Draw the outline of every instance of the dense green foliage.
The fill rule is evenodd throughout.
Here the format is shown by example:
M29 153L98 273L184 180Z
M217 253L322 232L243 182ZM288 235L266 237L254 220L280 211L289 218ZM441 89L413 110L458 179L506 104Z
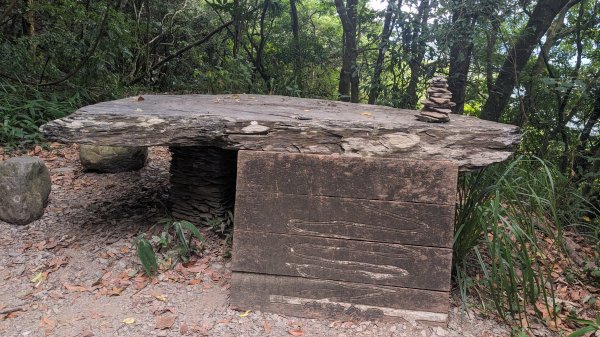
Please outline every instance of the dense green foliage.
M457 106L455 112L521 125L524 137L519 152L528 158L464 177L455 244L456 271L461 284L469 283L465 267L475 258L483 272L498 311L506 316L517 316L547 290L543 285L547 272L531 258L539 253L537 232L558 240L563 229L572 227L598 242L597 211L600 201L600 135L597 128L600 115L600 3L590 0L491 1L487 0L410 0L386 2L360 0L330 1L306 0L202 0L194 1L108 0L104 2L63 0L0 0L0 144L10 148L27 146L41 141L36 128L46 121L68 114L83 105L145 92L260 93L359 101L413 109L419 107L428 81L435 73L448 76ZM341 17L351 26L342 28ZM357 35L349 42L348 34Z

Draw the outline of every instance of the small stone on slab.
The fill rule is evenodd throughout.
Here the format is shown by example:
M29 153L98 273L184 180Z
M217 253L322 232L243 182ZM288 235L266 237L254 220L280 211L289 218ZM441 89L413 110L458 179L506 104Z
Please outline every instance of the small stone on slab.
M436 93L441 93L446 94L450 93L450 91L444 88L436 87L430 87L427 89L427 93L429 94Z
M443 93L433 92L429 94L430 99L432 97L440 98L451 99L452 97L451 93Z
M451 109L434 107L425 107L422 112L433 112L447 114L453 113Z
M421 114L417 114L419 115L414 115L416 116L418 120L425 122L434 123L440 123L447 122L449 121L449 117L448 119L447 115L445 119L440 119L428 116Z
M434 112L426 111L422 111L421 114L422 115L446 121L450 119L449 118L447 114Z
M430 96L429 100L436 104L441 105L448 104L450 101L450 99L443 98L431 97Z
M442 83L447 83L447 81L444 77L438 76L436 76L434 77L427 82L431 84Z

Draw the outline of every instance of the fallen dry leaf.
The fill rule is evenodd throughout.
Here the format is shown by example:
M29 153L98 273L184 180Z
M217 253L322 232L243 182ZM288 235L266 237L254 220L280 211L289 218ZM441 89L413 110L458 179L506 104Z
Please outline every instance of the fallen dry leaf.
M294 328L296 329L289 330L288 333L294 336L303 336L304 332L299 328Z
M199 265L196 265L185 269L189 272L192 273L201 273L205 272L208 267L208 264L203 264Z
M125 288L121 287L113 287L108 293L109 296L118 296L123 292Z
M92 286L96 286L100 285L111 276L112 272L108 271L107 271L99 278L93 283L92 282Z
M44 280L46 276L45 273L41 272L40 272L34 276L31 280L31 282L35 283L37 283L33 286L37 288Z
M122 322L126 324L131 324L135 323L135 318L131 317L129 318L125 318Z
M68 290L74 292L85 292L90 290L84 286L76 285L67 284L66 283L62 285Z
M238 316L244 318L242 317L247 317L251 312L251 310L247 310L243 313L238 315Z
M272 330L272 326L268 321L264 320L262 323L265 334L270 334L271 330Z
M53 320L45 316L41 318L40 324L40 328L41 326L44 330L49 331L54 329L56 325L56 321Z
M87 329L83 331L78 335L76 336L78 337L93 337L95 335L91 330Z
M146 287L147 283L142 281L143 282L138 282L134 283L133 287L135 288L133 289L139 290L144 289Z
M181 335L185 335L189 332L189 328L186 322L184 322L180 325L179 332Z
M169 329L175 323L176 317L177 316L171 315L163 315L165 316L160 316L155 318L155 329Z
M164 302L166 302L167 298L165 295L159 294L155 294L152 296L158 300Z
M230 322L232 319L232 317L228 317L228 318L223 319L217 322L221 324L226 324L230 323Z

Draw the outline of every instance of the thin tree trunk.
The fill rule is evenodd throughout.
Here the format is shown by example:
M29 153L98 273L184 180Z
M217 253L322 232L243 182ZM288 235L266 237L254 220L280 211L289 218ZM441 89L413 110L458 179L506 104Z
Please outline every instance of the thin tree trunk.
M491 30L487 34L487 42L485 54L485 61L486 83L487 92L492 92L494 84L493 69L493 59L494 51L496 47L497 38L500 28L500 24L498 18L494 16L490 18Z
M242 25L242 10L240 0L234 0L233 3L233 19L232 17L234 29L233 42L233 47L232 54L234 59L238 57L240 45Z
M402 0L397 0L396 9L394 12L395 7L394 2L389 0L384 19L384 24L380 38L380 42L377 59L375 63L372 81L368 99L368 104L375 104L381 89L381 75L386 54L389 44L389 40L392 30L393 23L392 22L393 14L401 8Z
M568 0L539 0L534 9L526 25L520 33L514 44L508 53L497 77L493 88L488 97L481 113L481 118L494 121L498 121L507 105L514 88L517 81L517 77L528 61L535 46L539 40L545 33L556 16L570 1Z
M564 20L568 11L577 1L573 0L561 10L548 29L545 35L545 40L538 54L536 62L533 67L529 76L529 80L525 87L525 93L523 98L522 107L517 115L516 115L514 123L517 125L523 125L530 113L536 110L535 103L535 99L536 93L534 84L538 80L538 76L542 74L545 67L544 59L548 56L552 47L556 42L559 34L564 26Z
M296 83L301 92L303 89L303 83L301 61L300 52L301 54L300 45L299 20L297 11L296 0L290 0L290 9L291 25L293 37L293 49L294 71L294 76L296 79Z
M454 8L452 20L452 30L456 38L453 39L450 50L450 56L449 77L448 81L449 89L452 93L452 97L456 105L453 109L453 113L463 114L464 108L467 78L471 62L471 57L473 49L473 33L474 27L477 21L477 13L474 12L474 4L470 1L454 1Z
M344 43L342 61L342 67L340 71L340 76L338 90L340 96L340 100L347 101L358 102L358 82L355 74L357 53L356 44L357 0L347 0L345 5L342 0L335 0L336 9L341 21L344 33ZM350 91L352 86L352 93Z
M581 180L585 172L598 172L600 161L586 159L592 157L598 157L598 146L592 146L592 149L586 153L586 148L588 147L590 138L594 127L600 118L600 89L596 89L594 92L594 105L592 113L586 122L579 138L579 144L577 148L575 162L574 160L575 172L575 181ZM589 182L584 185L583 192L585 197L590 193L592 184ZM594 168L590 171L590 166Z
M402 105L404 108L415 109L418 99L417 92L417 88L421 73L421 65L424 57L426 42L424 38L430 11L430 4L429 0L422 0L419 6L417 15L414 21L412 32L410 51L411 56L409 62L409 66L411 74L409 83L406 90L404 103Z
M265 32L265 21L266 17L271 1L269 0L264 0L261 14L260 18L259 33L260 41L259 39L259 44L257 49L256 60L257 65L261 68L263 68L262 57L263 59L264 48L266 41Z

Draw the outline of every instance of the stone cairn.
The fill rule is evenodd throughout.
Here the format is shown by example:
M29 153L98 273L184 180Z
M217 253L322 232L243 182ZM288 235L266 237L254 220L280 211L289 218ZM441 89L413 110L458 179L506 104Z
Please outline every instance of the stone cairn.
M447 81L444 77L436 76L429 81L430 86L427 90L427 99L422 102L424 106L416 117L421 121L435 123L448 122L449 120L449 114L453 111L450 109L456 105L452 100L452 94L448 89Z

